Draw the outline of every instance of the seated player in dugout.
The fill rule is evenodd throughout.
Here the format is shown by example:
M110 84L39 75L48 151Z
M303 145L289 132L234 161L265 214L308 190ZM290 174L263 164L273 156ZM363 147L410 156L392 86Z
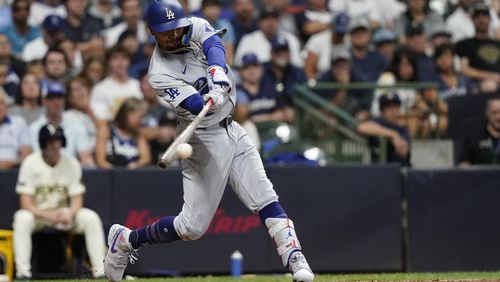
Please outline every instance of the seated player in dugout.
M63 153L61 149L65 146L66 140L62 128L57 125L49 123L42 127L39 133L39 141L42 151L31 154L22 162L19 172L16 191L20 196L20 209L14 213L13 233L16 275L17 279L28 279L32 277L31 268L32 234L46 227L85 235L85 241L92 268L93 277L100 277L104 276L103 262L105 250L104 234L101 219L97 213L83 206L83 196L85 188L81 181L82 169L77 159Z
M109 248L104 263L105 274L110 281L121 281L128 263L137 260L136 252L143 245L163 244L180 240L189 241L199 239L207 230L220 202L227 183L233 190L249 210L259 215L270 236L274 241L283 266L289 269L295 281L310 282L314 280L314 275L307 262L296 234L294 225L278 201L278 196L266 174L260 157L249 137L241 126L231 120L236 98L236 88L232 70L226 63L226 55L219 33L205 20L195 17L187 18L180 4L175 0L152 0L147 11L148 27L156 39L157 43L149 68L149 82L159 96L175 108L178 116L177 134L185 129L207 104L210 110L208 115L203 118L189 141L194 153L186 159L181 160L183 180L184 203L181 212L176 216L166 216L151 224L139 229L133 230L118 224L112 225L108 237Z

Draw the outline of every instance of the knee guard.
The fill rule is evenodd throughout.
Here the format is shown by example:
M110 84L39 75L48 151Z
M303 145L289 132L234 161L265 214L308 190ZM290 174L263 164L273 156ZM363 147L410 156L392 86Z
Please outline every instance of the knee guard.
M301 251L300 243L297 237L292 220L285 218L268 218L265 220L265 224L268 229L268 233L274 241L276 245L278 254L279 254L282 260L283 266L288 268L288 262L291 254L297 251Z

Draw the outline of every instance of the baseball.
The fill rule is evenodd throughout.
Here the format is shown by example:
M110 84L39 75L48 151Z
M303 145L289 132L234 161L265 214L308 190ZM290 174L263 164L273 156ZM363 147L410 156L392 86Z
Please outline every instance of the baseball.
M177 146L177 153L180 158L184 159L189 158L192 154L193 150L191 145L187 143L182 143Z

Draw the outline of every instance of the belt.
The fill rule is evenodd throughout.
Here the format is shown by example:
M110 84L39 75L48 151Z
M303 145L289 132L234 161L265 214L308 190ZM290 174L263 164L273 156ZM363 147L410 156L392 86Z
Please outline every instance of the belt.
M219 122L218 125L222 128L223 128L227 129L229 125L233 122L232 115L228 115L228 116ZM207 127L202 127L201 128L197 128L197 129L206 130L207 128ZM213 126L208 127L209 128L212 128Z

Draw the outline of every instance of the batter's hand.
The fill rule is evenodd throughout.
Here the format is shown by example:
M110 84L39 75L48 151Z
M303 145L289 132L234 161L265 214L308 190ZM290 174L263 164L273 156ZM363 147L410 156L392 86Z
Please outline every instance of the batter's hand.
M209 99L212 99L213 103L209 111L210 112L212 113L216 111L220 108L224 101L224 96L225 91L222 87L218 86L217 85L214 89L210 90L207 94L203 95L203 99L206 103Z
M230 90L230 83L228 78L223 68L219 66L215 65L208 68L207 80L208 80L209 91L211 91L218 87L222 89L224 93L222 94L227 94Z

